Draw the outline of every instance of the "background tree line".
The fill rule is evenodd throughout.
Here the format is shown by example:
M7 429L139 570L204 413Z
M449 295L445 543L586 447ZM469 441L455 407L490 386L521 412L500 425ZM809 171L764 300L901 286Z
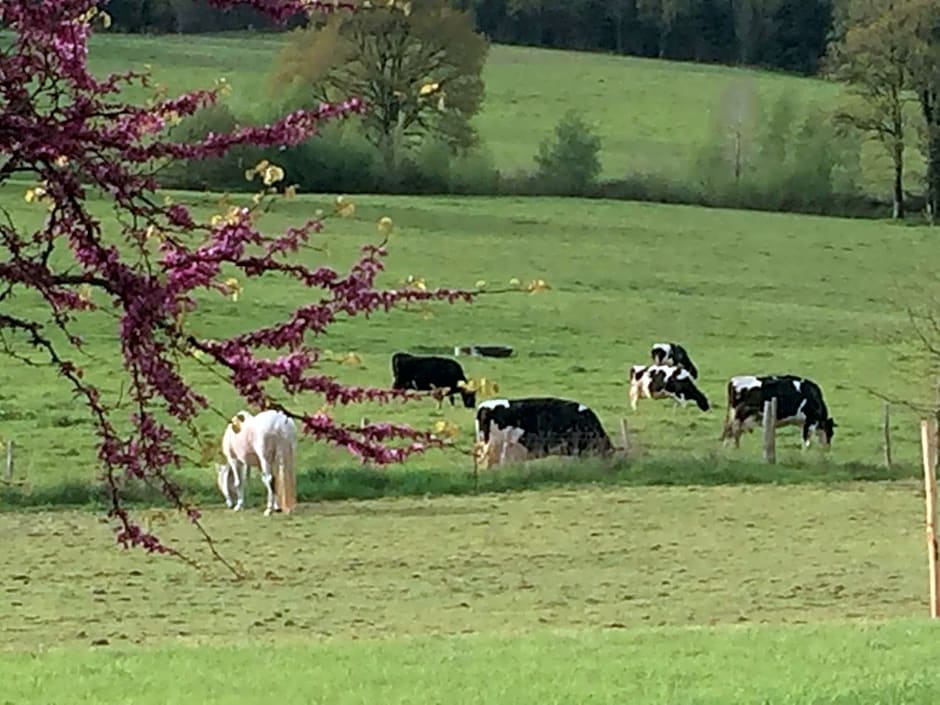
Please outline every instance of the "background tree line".
M305 108L341 95L364 95L372 110L280 155L230 154L238 163L170 164L177 186L234 189L243 164L271 157L284 164L292 181L308 192L329 188L351 192L514 194L564 194L839 214L882 214L887 201L897 219L915 207L932 219L940 206L940 8L936 0L540 0L398 0L365 5L355 14L342 13L311 23L297 21L270 73L271 109ZM602 142L591 132L589 115L566 114L540 144L531 173L500 173L472 126L486 94L481 72L492 40L521 41L576 48L613 48L624 52L694 60L766 63L839 81L849 86L849 98L839 105L798 105L786 97L774 104L741 81L716 98L715 122L707 142L690 158L684 178L640 174L599 182ZM111 7L115 24L125 29L158 29L171 18L174 32L269 27L259 14L247 9L219 13L197 0L114 0ZM878 142L894 177L891 193L866 194L859 163L865 140ZM198 140L207 133L269 116L234 115L225 104L192 117L176 130L180 138ZM915 152L922 157L924 175L914 179L906 163Z
M454 7L472 12L477 30L496 43L607 52L638 56L771 67L809 75L817 70L833 20L832 0L449 0ZM267 31L279 29L262 14L249 8L221 10L209 7L204 0L111 0L107 6L116 28L123 32L191 33L253 29ZM303 24L305 20L299 17L294 26Z

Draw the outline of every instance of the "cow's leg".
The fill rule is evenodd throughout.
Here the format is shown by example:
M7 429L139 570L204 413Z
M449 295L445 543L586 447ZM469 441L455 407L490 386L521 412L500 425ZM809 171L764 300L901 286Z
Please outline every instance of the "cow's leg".
M804 423L802 429L802 448L804 451L810 447L811 441L811 436L813 428L816 424L812 424L808 419Z
M631 385L629 393L630 404L633 411L636 411L639 397L639 390L636 385Z
M729 441L733 441L736 448L740 448L740 437L743 431L743 422L739 408L733 407L729 410L722 433L721 438L723 445L727 446Z

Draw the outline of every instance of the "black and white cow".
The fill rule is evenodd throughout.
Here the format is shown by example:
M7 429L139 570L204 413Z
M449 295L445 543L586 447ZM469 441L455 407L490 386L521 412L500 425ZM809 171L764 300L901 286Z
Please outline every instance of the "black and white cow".
M697 379L698 375L698 371L685 349L680 345L676 343L655 343L651 349L651 359L655 365L668 365L681 367L689 371L693 379Z
M708 411L710 407L707 397L696 387L692 374L686 369L677 366L659 365L632 365L630 375L630 386L629 395L631 407L635 412L639 398L659 399L664 398L672 398L679 404L683 405L693 400L702 411Z
M776 397L777 401L776 427L795 425L802 426L802 439L804 449L810 445L811 435L814 430L824 448L830 446L837 423L830 416L820 388L814 381L804 377L786 374L758 376L748 375L731 377L728 384L728 414L720 440L726 442L731 438L739 448L742 433L751 431L762 423L764 403Z
M412 389L420 391L430 391L436 388L447 389L446 396L454 406L454 395L460 393L465 408L473 408L476 403L476 392L460 388L459 383L468 381L463 369L455 359L437 356L418 356L403 352L396 352L390 357L393 376L392 389Z
M614 451L612 443L596 414L587 406L576 401L551 397L531 397L515 399L491 399L483 402L476 408L476 438L478 443L489 442L491 422L497 428L516 428L523 432L514 439L526 449L530 458L552 455L608 455Z

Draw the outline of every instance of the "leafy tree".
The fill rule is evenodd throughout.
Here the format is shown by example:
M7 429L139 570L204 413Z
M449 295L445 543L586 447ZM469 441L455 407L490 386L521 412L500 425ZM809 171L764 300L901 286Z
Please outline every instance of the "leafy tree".
M413 145L429 134L445 141L455 149L473 146L478 138L469 120L480 110L485 92L481 75L489 47L485 38L474 31L472 14L452 8L446 0L392 0L386 3L364 4L354 13L334 14L304 30L296 30L278 60L273 78L275 88L297 92L302 101L332 101L343 95L361 95L370 110L361 118L369 139L382 150L388 164L393 165L403 149Z
M224 376L251 407L280 408L296 418L302 433L381 465L403 460L444 442L433 434L397 424L345 425L308 402L300 410L281 401L296 394L317 393L328 405L417 398L419 393L348 386L316 368L321 352L308 339L323 334L338 320L389 309L401 302L472 299L472 292L421 287L384 290L374 286L386 253L386 241L366 245L348 273L299 264L295 251L309 247L324 223L319 217L280 233L265 234L259 226L262 209L271 199L291 197L280 166L262 163L246 175L263 183L255 198L243 204L221 204L221 212L204 222L185 205L158 197L157 167L166 161L221 157L236 147L293 145L307 140L323 122L363 113L359 97L292 113L268 125L240 128L183 144L166 136L167 125L216 102L223 87L153 101L148 107L125 103L120 89L146 82L146 75L130 72L100 79L90 75L86 62L91 23L99 18L97 0L60 0L55 3L7 0L0 5L0 21L11 34L0 55L0 186L17 176L37 179L24 197L46 215L40 226L20 222L5 208L0 228L0 335L7 353L30 364L51 366L89 410L98 440L98 453L120 544L180 555L133 521L121 499L128 478L157 487L201 529L198 509L188 503L169 472L183 462L185 449L216 456L220 434L198 427L199 415L210 407L207 398L186 378L192 359ZM310 290L309 303L262 328L212 340L198 333L188 321L199 307L198 292L232 295L240 289L239 277L249 280L264 275ZM122 361L125 392L122 402L106 398L101 385L120 372L83 370L81 327L112 328ZM303 10L347 10L333 2L254 0L246 3L282 22ZM115 217L104 220L94 198L106 198ZM338 200L337 214L350 215L352 204ZM392 223L382 218L378 228L387 233Z
M567 194L583 194L595 183L601 171L599 156L601 145L601 140L577 112L570 108L562 117L550 138L546 138L541 142L535 159L538 169L538 177L544 183Z
M898 180L902 171L897 155L903 152L903 104L905 95L902 89L910 89L918 101L922 118L922 150L927 162L926 185L926 208L929 219L934 220L940 206L940 17L935 0L853 0L844 0L839 9L837 26L843 27L846 38L856 37L855 43L846 45L853 53L844 55L841 64L858 85L866 86L867 95L875 95L868 102L874 112L868 125L883 135L895 158L895 201L899 187ZM863 75L871 70L871 77Z
M918 98L924 120L923 149L927 163L926 184L926 206L929 218L934 221L940 210L940 15L935 0L903 0L896 9L909 33L911 41L910 55L910 68L913 86Z
M830 74L836 79L849 84L853 100L836 115L837 123L860 131L883 145L893 164L893 219L904 218L904 172L906 139L909 120L905 107L915 99L913 69L914 47L910 28L903 15L896 12L893 0L852 0L845 9L844 28L839 37L830 45L827 60Z

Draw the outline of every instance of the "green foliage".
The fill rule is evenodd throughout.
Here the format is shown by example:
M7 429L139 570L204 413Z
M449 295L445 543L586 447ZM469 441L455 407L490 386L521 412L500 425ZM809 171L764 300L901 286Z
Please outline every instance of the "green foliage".
M470 122L482 105L485 87L481 76L488 49L487 39L475 32L471 15L452 9L446 0L416 0L360 7L355 13L336 13L306 29L294 32L277 62L272 77L272 91L309 104L319 100L334 101L358 95L370 106L362 121L366 136L380 149L388 167L393 170L406 151L431 135L456 149L472 147L477 136Z
M832 77L849 85L851 98L835 116L837 123L879 142L891 160L894 171L892 195L894 218L904 217L904 187L905 153L912 126L920 127L923 120L920 111L910 109L916 100L911 91L914 86L914 46L911 30L903 14L895 12L894 4L885 0L846 0L837 38L830 45L826 59L828 71Z
M757 124L741 124L730 130L725 118L714 123L712 139L699 152L693 166L694 177L701 185L702 198L709 204L734 207L759 207L774 210L795 210L805 212L828 213L859 197L861 186L860 144L856 135L843 133L834 125L829 113L815 106L801 106L789 95L782 95L766 109L761 108Z
M120 32L190 33L212 32L242 29L278 29L282 28L263 13L246 6L221 9L210 5L204 0L109 0L105 9L112 18L114 28ZM297 19L287 26L296 26Z
M528 177L540 140L555 127L559 118L573 103L589 116L603 144L601 181L596 191L609 197L707 204L689 166L690 158L710 139L712 114L721 85L750 77L762 101L769 106L781 93L828 108L835 106L844 90L836 83L718 67L707 67L588 54L495 46L490 53L484 75L488 92L485 106L475 119L484 151L489 151L501 176L497 185L499 194L545 193ZM208 86L223 75L234 89L226 101L240 121L252 124L271 116L263 97L267 68L283 44L283 36L243 37L200 36L197 43L186 37L149 38L115 34L94 36L90 60L96 71L142 69L147 62L153 65L154 81L166 85L171 92ZM890 194L891 176L879 145L866 143L862 158L864 194ZM886 206L862 200L832 204L829 211L882 216ZM908 156L912 181L923 166L916 151ZM610 86L629 86L628 101ZM135 100L147 100L148 93L132 95ZM763 207L756 199L747 207ZM295 102L286 105L289 110L300 105ZM441 185L436 192L449 191Z
M551 137L547 137L541 142L535 159L537 167L536 177L550 192L574 195L586 195L595 184L601 171L600 155L601 141L593 127L587 123L579 113L572 109L565 113L556 126Z
M244 171L258 162L264 151L256 147L239 147L228 152L225 156L212 159L174 162L167 165L162 175L163 181L168 187L197 190L240 190L245 188ZM238 121L227 104L220 102L202 109L191 116L185 118L171 130L172 138L181 142L193 142L203 139L210 133L227 133L238 126Z
M636 0L514 0L495 2L491 0L451 0L450 5L473 12L477 31L498 43L593 51L691 61L764 66L808 74L816 72L832 22L831 0ZM124 32L192 33L243 30L279 31L283 29L249 7L221 10L209 6L205 0L109 0L108 11L115 17L115 27ZM288 26L304 26L300 16Z

